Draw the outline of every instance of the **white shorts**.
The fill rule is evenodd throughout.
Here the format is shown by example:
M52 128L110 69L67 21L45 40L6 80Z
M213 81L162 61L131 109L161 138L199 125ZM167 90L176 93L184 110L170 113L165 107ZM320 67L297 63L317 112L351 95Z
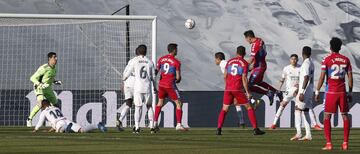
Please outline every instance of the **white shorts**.
M134 91L132 87L126 87L125 85L124 90L124 98L125 100L130 99L132 99L134 96Z
M134 104L137 106L142 106L144 104L151 104L152 102L152 93L134 93Z
M304 100L302 103L299 99L299 95L300 96L298 92L298 96L297 94L296 99L295 106L296 106L300 109L302 110L306 108L307 108L311 109L313 104L313 93L312 91L306 92L308 91L305 91L304 96Z
M61 120L57 122L55 128L56 132L61 133L63 133L69 124L72 123L72 125L71 130L77 133L78 132L80 131L81 127L80 125L76 123L69 120Z
M297 96L295 95L294 94L297 89L296 87L290 87L292 88L287 88L284 94L284 97L282 101L287 102L289 102Z

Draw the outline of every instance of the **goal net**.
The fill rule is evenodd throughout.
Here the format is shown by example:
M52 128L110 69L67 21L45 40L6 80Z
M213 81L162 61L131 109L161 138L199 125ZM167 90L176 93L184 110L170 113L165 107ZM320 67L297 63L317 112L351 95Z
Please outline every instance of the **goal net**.
M58 71L56 79L63 81L63 86L54 86L54 90L58 98L58 104L67 118L84 125L101 121L105 122L109 126L115 126L116 119L118 119L124 100L122 89L122 73L129 59L135 56L135 48L142 43L148 46L147 56L155 61L156 52L156 16L126 16L72 15L42 15L0 14L0 110L0 126L17 126L26 125L26 120L31 110L36 103L36 97L33 90L33 85L29 79L39 66L47 63L47 52L56 52L58 57L57 67ZM127 117L127 126L131 125L132 115ZM33 120L33 126L37 122L38 114Z

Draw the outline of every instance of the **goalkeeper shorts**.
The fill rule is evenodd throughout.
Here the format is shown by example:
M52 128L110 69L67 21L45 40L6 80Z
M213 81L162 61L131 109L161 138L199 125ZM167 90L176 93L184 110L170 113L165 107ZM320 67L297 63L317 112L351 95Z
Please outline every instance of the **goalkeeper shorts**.
M57 99L53 91L51 90L42 90L36 89L35 92L38 102L39 103L40 103L44 100L46 99L47 100L53 105L57 104ZM37 104L40 105L41 107L41 104Z

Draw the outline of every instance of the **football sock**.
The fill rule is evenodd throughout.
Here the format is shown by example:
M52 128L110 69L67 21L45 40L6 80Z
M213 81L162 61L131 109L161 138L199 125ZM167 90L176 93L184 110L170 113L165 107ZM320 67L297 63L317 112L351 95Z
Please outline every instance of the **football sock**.
M236 108L236 112L239 119L239 123L242 124L244 124L245 123L243 113L240 105L235 106Z
M180 123L181 125L182 117L182 109L176 109L176 117L177 123Z
M349 124L349 120L350 119L347 118L343 119L343 125L344 129L343 127L344 131L344 142L348 142L350 129Z
M91 125L88 125L84 127L82 128L84 128L84 132L88 132L92 130L94 130L98 128L97 125L93 124L89 124Z
M294 117L295 115L295 123L296 133L297 131L296 135L300 137L301 135L301 111L299 110L295 110Z
M41 108L37 105L35 105L32 110L28 118L31 120L33 119L33 118L40 109Z
M161 113L161 108L163 107L160 106L156 106L155 111L154 119L155 117L154 122L157 122L159 117L160 111Z
M151 107L149 108L148 109L148 114L149 126L150 128L154 128L153 124L154 126L154 115L153 108Z
M218 120L218 124L217 128L222 128L224 122L225 116L226 118L227 111L225 111L222 109L219 114Z
M267 83L266 82L262 82L258 84L260 86L264 88L265 89L269 89L271 91L276 92L277 90L273 87Z
M274 122L273 120L273 125L276 125L278 120L282 114L284 109L284 107L282 106L280 106L277 111L275 115Z
M310 120L311 122L309 112L304 112L303 110L302 114L303 112L303 119L306 133L306 137L310 137L311 139L311 133Z
M309 109L309 114L311 121L311 125L314 126L318 124L316 118L315 114L312 108Z
M256 116L254 112L253 108L249 108L251 109L247 109L248 116L253 128L257 128L257 123Z
M326 140L327 143L331 143L331 125L330 118L324 118L324 132ZM344 124L345 126L345 121Z
M266 95L268 91L266 90L268 89L263 89L263 88L256 86L258 85L252 85L254 86L250 86L250 90L257 93L261 94Z
M142 106L135 106L134 121L135 119L135 128L138 129L139 127L140 120L142 115Z
M119 120L122 122L124 121L126 116L130 109L131 108L127 105L124 105L126 106L122 109Z

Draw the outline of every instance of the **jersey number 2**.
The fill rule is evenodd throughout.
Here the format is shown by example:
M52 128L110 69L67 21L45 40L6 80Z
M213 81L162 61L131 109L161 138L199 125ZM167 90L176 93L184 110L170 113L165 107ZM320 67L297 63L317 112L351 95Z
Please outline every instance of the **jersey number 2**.
M331 73L331 74L330 78L333 79L345 78L344 77L344 73L343 75L344 71L344 68L346 68L346 65L344 64L339 64L341 65L335 64L334 63L331 67L331 70L333 70Z

